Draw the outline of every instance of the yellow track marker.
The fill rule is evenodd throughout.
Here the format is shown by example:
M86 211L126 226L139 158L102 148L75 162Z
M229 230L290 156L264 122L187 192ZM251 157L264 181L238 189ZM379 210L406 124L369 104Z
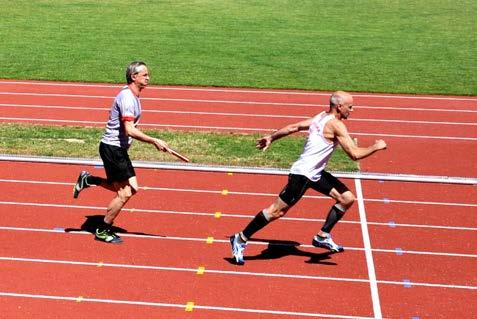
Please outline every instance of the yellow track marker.
M186 312L191 312L193 311L194 303L195 302L187 302L185 309Z
M77 301L78 303L82 301L84 299L82 298L84 297L80 296L76 299L76 303Z
M221 212L215 212L214 217L216 218L220 218L222 214Z
M224 191L223 189L221 194L223 195L227 195L229 191L226 189L224 189Z
M208 244L212 244L214 240L214 238L212 237L207 237L206 242Z
M105 264L101 261L99 263L98 261L97 267L101 267Z
M233 176L233 173L232 172L228 172L227 175L229 176Z
M199 275L203 275L205 272L205 267L201 266L199 268L198 266L197 274Z

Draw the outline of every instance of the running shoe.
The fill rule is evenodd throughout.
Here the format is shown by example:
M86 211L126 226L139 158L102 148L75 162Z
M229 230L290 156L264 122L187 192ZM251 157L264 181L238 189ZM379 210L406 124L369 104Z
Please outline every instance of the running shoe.
M340 252L344 251L344 250L343 246L337 244L332 240L331 236L327 237L322 237L317 235L312 239L312 244L313 246L327 249L333 252Z
M96 239L107 243L119 244L123 242L121 238L110 229L106 229L101 231L98 230L100 229L96 229L95 236Z
M85 171L81 171L79 175L76 183L73 190L73 196L74 198L78 198L79 193L84 189L89 187L89 186L86 181L87 177L91 176L91 174Z
M245 241L243 241L238 233L236 233L236 234L230 237L230 242L232 250L232 254L237 265L244 265L244 261L243 252L247 244Z

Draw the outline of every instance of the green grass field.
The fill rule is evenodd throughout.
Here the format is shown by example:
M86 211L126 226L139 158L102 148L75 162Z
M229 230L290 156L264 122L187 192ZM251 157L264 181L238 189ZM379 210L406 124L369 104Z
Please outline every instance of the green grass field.
M123 82L124 67L132 60L142 59L151 66L153 84L205 85L243 87L293 88L303 89L427 93L477 95L477 49L476 30L477 2L472 0L394 1L383 0L365 1L278 0L274 1L211 0L113 1L62 0L14 1L0 0L0 36L3 42L0 50L1 78L109 82Z
M190 158L192 163L199 164L234 166L283 168L288 169L301 153L304 142L304 136L299 134L276 141L265 153L255 148L255 142L259 135L251 134L228 134L193 132L180 132L145 130L146 134L163 139L173 148ZM103 128L55 126L12 124L2 124L0 128L0 153L9 154L98 159L98 144L103 132ZM130 150L131 159L151 161L168 162L176 161L175 157L163 152L159 152L151 145L135 141ZM336 171L357 171L357 166L341 149L337 149L329 163L328 169Z

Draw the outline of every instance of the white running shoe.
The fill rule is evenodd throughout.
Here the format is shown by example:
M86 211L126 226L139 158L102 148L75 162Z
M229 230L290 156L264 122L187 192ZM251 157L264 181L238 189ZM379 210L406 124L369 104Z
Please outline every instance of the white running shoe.
M344 250L343 246L337 244L332 240L331 236L327 237L322 237L315 235L312 241L313 246L327 249L333 252L340 252L344 251Z
M239 265L243 265L244 261L243 252L247 244L247 243L242 240L240 236L241 235L237 233L230 237L230 242L232 250L232 254L234 258L236 263Z

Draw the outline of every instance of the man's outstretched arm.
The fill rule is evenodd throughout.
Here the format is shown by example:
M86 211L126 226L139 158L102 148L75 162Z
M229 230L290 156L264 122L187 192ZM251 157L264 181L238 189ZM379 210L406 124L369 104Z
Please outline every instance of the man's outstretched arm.
M290 124L280 129L269 135L263 137L257 140L256 146L258 149L265 150L269 147L272 142L281 138L300 131L308 130L312 122L313 118L309 118L309 119L301 121L296 123Z

